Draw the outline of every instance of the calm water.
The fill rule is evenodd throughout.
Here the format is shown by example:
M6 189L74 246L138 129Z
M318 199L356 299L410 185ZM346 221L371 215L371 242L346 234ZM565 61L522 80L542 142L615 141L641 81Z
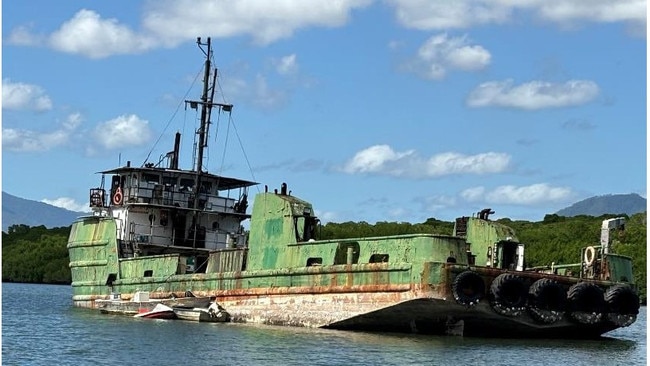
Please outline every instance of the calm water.
M642 308L639 318L632 326L609 333L607 338L595 341L510 340L477 339L469 338L358 333L349 332L296 328L139 319L129 317L105 315L90 310L71 307L71 291L69 286L2 284L2 365L188 365L350 365L533 365L646 365L647 350L646 307Z

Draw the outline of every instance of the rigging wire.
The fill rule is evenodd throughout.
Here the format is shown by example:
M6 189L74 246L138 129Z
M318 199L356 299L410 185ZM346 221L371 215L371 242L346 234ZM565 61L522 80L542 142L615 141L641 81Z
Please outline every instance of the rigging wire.
M241 150L252 178L256 182L257 180L254 173L251 165L245 150L240 136L237 130L236 125L231 113L229 113L229 117L228 130L229 130L231 124L234 131ZM227 103L225 99L225 93L224 93L220 82L218 77L217 79L217 84L219 88L220 94L224 103ZM256 186L257 192L260 193L261 191L259 187L260 186Z
M231 123L236 136L248 167L254 182L258 181L255 177L254 173L247 155L245 150L241 139L236 127L236 123L235 125L234 120L231 115L230 117ZM258 193L260 193L261 192L259 186L256 186Z
M176 108L172 115L166 124L163 130L147 155L144 161L140 167L144 167L146 163L149 159L153 151L157 145L160 141L165 132L175 117L179 110L181 105L186 102L185 100L194 86L204 67L201 67L184 96L179 103Z
M209 150L210 148L209 143L208 145L206 141L204 148L203 146L204 150L203 160L204 160L201 165L207 170L208 168L207 169L209 162L210 154ZM200 117L197 116L197 122L198 126L197 131L200 129ZM198 150L199 141L198 143L198 140L195 144ZM199 133L195 134L195 140L197 136L198 138L198 134ZM208 119L207 124L208 126L210 123ZM198 162L197 160L197 166L194 168L198 168ZM205 132L207 135L207 128L206 126L206 132ZM195 160L199 159L195 156Z
M222 156L221 167L219 167L218 172L218 176L216 184L218 188L220 184L221 175L222 175L224 161L224 157ZM219 108L219 111L217 117L217 125L215 129L215 146L217 143L217 138L219 126L220 124L221 108ZM223 155L225 155L225 151L227 144L227 134L226 136L226 140L224 143L224 153Z
M221 163L220 170L219 174L221 175L222 170L223 170L225 162L225 157L227 149L229 132L230 127L232 119L233 118L229 118L227 126L224 144L224 146Z
M217 116L217 120L215 128L214 141L215 147L217 144L218 136L220 124L220 119L222 111L221 108L219 108ZM222 166L219 170L219 173L220 175L223 169L223 157L222 159Z
M198 108L195 110L194 125L194 129L195 133L193 134L192 155L192 159L191 163L192 169L196 169L197 167L198 142L197 140L198 134L195 132L201 127L196 127L201 125L200 124L200 118Z

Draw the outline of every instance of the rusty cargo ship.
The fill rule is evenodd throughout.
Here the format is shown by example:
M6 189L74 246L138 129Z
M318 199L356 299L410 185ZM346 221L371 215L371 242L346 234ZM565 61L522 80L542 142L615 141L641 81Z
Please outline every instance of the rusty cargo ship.
M524 268L525 250L512 229L489 219L490 209L457 220L452 235L419 234L334 240L318 239L318 220L310 203L293 195L285 185L256 194L249 214L249 190L256 182L204 172L202 163L212 111L231 113L232 105L213 102L214 90L209 81L212 75L210 38L207 43L197 42L206 55L203 94L200 100L185 102L201 111L201 124L197 131L197 157L193 169L179 169L180 134L176 135L173 150L158 162L135 167L130 164L102 172L101 184L88 192L92 214L74 221L68 242L74 306L98 309L109 301L127 302L142 295L157 302L176 301L190 293L195 297L215 299L228 312L231 321L351 330L390 331L492 337L546 337L591 338L634 323L639 307L630 258L613 253L606 238L598 245L583 248L582 261L569 267ZM620 225L620 218L603 222L603 234ZM248 231L242 224L249 220Z

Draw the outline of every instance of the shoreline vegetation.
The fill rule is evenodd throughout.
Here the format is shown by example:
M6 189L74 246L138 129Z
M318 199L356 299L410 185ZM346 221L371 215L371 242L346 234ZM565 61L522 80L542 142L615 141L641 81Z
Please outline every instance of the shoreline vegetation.
M583 215L571 217L565 217L552 214L546 215L542 221L533 222L504 218L497 221L514 229L520 242L526 245L526 263L528 267L581 262L580 249L587 246L599 244L601 223L605 219L616 217L626 217L625 231L621 231L612 236L612 247L614 252L633 258L634 277L642 304L647 305L646 263L647 259L647 212L630 215L604 215L596 217ZM7 232L2 232L2 282L12 282L69 285L71 281L68 252L66 245L71 226L48 229L44 226L12 225ZM450 235L453 229L453 223L430 218L424 222L415 224L400 222L378 222L374 224L362 222L328 223L320 227L317 236L321 239L368 237L414 233L428 233Z

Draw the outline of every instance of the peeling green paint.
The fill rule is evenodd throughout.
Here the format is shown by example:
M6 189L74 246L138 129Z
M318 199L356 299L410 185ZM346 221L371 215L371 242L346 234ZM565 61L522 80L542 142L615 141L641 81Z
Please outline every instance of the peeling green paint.
M514 230L495 222L477 218L467 218L464 235L409 234L379 237L351 238L340 240L314 240L305 232L313 211L310 204L294 197L263 192L256 199L252 212L249 241L247 248L230 248L203 253L207 263L198 274L187 270L187 263L196 259L180 251L172 254L137 256L118 258L117 224L114 218L102 217L82 218L73 224L68 245L71 260L73 300L77 303L91 303L96 299L105 299L112 292L128 295L147 290L152 298L165 298L191 291L197 296L212 296L230 299L228 304L235 307L245 303L243 316L258 319L268 312L264 306L280 301L274 305L277 319L283 319L283 301L292 301L300 297L301 301L336 303L349 309L336 316L350 316L349 311L356 311L355 302L362 302L372 310L412 300L431 301L453 301L451 283L459 274L469 269L480 274L487 289L494 277L509 270L501 268L486 266L488 249L493 251L503 243L518 245ZM630 258L609 254L607 265L611 279L617 281L633 280ZM314 318L306 317L294 321L300 324L327 324L329 320L327 312ZM519 272L527 284L548 275L540 272ZM568 287L581 279L567 277L564 285ZM604 287L609 285L601 280Z
M610 280L615 281L628 282L631 284L635 284L635 280L633 275L632 262L631 258L626 256L611 253L606 255L607 264L609 272Z
M441 268L451 257L457 264L467 264L466 245L462 238L443 235L419 234L337 240L320 240L298 241L303 235L304 212L313 212L311 204L292 196L263 193L256 197L251 219L248 251L231 251L209 256L206 273L184 275L182 269L186 258L179 254L161 255L117 259L116 224L113 219L95 217L83 219L74 223L69 242L74 294L82 296L106 294L110 291L106 285L109 275L114 274L111 291L127 293L138 291L182 292L188 290L210 293L228 289L287 287L322 287L433 283L441 280ZM233 263L243 265L236 259L247 254L246 267L243 271L227 271L233 268Z

